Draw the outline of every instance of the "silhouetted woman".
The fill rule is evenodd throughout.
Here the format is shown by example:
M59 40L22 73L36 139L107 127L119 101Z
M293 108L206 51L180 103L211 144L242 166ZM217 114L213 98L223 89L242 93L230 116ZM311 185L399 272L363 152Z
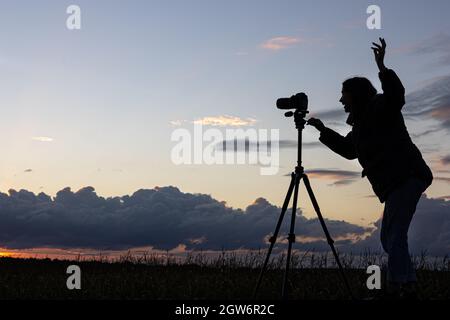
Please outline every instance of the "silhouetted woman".
M321 132L319 140L335 152L348 159L357 159L363 168L362 177L367 177L380 201L385 203L381 231L381 243L388 256L388 293L397 296L405 296L413 293L416 280L415 270L412 265L408 249L407 232L418 202L422 194L430 185L433 179L432 172L423 159L421 153L410 138L401 111L405 101L405 89L394 71L385 67L384 60L386 44L384 39L380 38L381 45L374 43L372 47L379 70L379 76L384 94L379 94L367 78L355 77L344 81L342 88L342 96L340 101L344 106L345 112L349 113L347 123L352 126L352 130L345 137L326 127L319 119L311 118L307 122Z

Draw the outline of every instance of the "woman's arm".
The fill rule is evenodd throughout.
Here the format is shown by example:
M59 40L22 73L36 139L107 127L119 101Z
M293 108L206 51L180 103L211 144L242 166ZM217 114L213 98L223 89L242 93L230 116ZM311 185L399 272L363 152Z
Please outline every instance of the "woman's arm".
M329 128L325 127L321 120L314 118L310 118L306 123L313 126L321 132L319 140L329 148L336 153L347 159L352 160L357 158L357 154L353 144L352 137L352 133L350 132L344 137L338 133Z
M374 52L375 58L379 71L379 76L381 83L383 91L383 95L386 100L386 107L390 109L385 111L397 110L401 110L401 109L405 103L405 90L400 80L394 71L385 67L384 60L386 48L386 43L383 38L379 38L381 45L375 43L371 43L375 46L371 48Z
M352 132L349 132L345 137L336 132L329 128L325 128L321 133L319 140L329 148L336 153L349 160L357 159L357 155L352 139Z

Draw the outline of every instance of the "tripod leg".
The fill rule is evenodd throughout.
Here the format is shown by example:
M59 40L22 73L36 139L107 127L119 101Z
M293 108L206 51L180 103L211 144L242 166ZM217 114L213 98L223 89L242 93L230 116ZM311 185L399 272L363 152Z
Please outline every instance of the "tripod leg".
M340 272L346 288L351 298L354 299L352 292L340 261L334 246L334 241L331 237L329 233L321 213L319 206L315 197L308 178L306 174L303 174L303 180L312 203L317 215L326 237L329 245L340 270Z
M288 237L288 247L286 259L286 265L283 282L282 289L282 299L287 299L287 283L289 270L290 266L290 262L292 246L293 242L295 242L295 235L294 231L295 227L295 221L297 205L298 193L300 180L301 176L299 172L295 176L295 186L293 202L291 221L289 234Z
M296 177L295 173L291 173L291 181L285 198L279 218L273 235L269 239L270 244L263 266L260 272L257 284L254 290L253 297L255 298L261 284L262 279L267 267L268 262L279 232L285 213L289 204L294 187L295 183Z

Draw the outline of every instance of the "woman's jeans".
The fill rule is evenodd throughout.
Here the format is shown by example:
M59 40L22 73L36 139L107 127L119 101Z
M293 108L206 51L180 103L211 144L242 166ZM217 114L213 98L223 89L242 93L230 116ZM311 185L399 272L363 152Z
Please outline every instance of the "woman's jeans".
M425 181L415 177L410 177L391 192L386 199L383 216L381 230L381 240L384 251L388 254L388 267L387 278L389 282L401 283L416 282L416 274L410 258L407 235L410 223L415 212L417 204L422 194L428 186Z

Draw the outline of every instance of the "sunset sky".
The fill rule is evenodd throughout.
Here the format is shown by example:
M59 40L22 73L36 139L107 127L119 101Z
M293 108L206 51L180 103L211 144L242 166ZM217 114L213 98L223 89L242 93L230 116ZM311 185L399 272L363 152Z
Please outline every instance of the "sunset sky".
M428 198L439 202L449 226L450 164L450 1L376 1L381 9L381 31L366 28L367 8L373 1L118 1L0 1L0 143L2 151L0 166L0 201L8 201L8 190L26 190L38 194L42 192L52 197L68 186L74 192L91 185L99 197L130 196L139 189L172 186L184 193L206 194L232 208L244 210L262 205L262 198L273 206L281 206L296 159L296 133L292 119L285 118L275 106L276 99L304 91L309 95L309 112L343 135L349 131L342 106L339 102L342 80L357 75L368 77L380 92L377 70L370 43L383 36L388 44L385 64L396 71L406 88L407 98L403 111L409 132L433 172L435 180L426 193ZM193 122L207 119L229 119L216 128L224 132L231 127L232 119L240 121L239 128L278 129L283 143L280 150L280 171L274 176L263 176L256 165L175 165L171 160L171 133L179 127L193 131ZM303 165L310 174L311 182L324 215L328 218L364 228L371 227L380 217L384 206L374 196L368 180L360 178L361 168L357 161L345 160L318 143L318 131L308 126L304 131ZM16 249L60 245L41 238L15 245L17 239L28 236L23 228L15 236L13 227L0 237L0 248ZM76 3L81 9L81 30L68 30L66 7ZM308 220L315 215L302 185L299 205ZM148 246L153 239L130 242L130 246ZM175 199L183 198L171 189L166 189ZM76 242L72 247L81 247L84 243Z

